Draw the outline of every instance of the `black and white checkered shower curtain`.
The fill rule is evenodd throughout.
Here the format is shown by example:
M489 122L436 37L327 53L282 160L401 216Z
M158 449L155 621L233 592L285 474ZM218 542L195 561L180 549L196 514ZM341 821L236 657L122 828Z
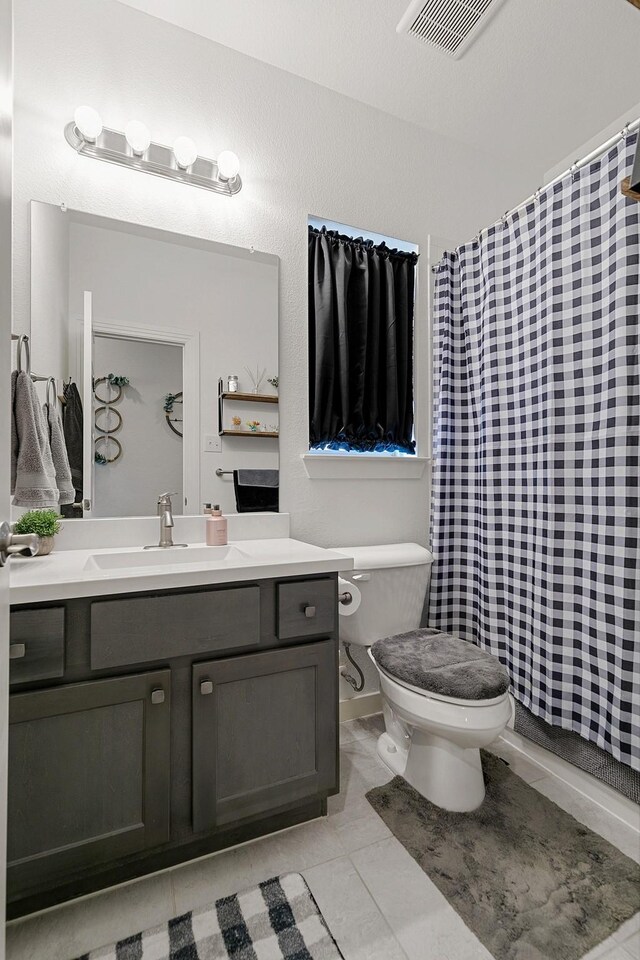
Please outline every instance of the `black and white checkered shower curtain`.
M623 198L619 184L631 171L636 137L634 133L596 161L542 191L537 199L474 241L445 256L436 274L434 313L436 396L432 538L435 557L429 604L429 624L476 642L499 657L510 671L514 696L545 721L577 732L636 769L640 769L640 634L638 521L639 387L638 318L640 203Z

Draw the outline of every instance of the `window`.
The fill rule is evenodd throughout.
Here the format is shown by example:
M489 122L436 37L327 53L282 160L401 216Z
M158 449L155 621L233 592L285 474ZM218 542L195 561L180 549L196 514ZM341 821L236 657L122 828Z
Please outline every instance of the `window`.
M415 456L413 385L413 369L415 288L418 253L417 246L331 222L309 217L309 297L310 451Z

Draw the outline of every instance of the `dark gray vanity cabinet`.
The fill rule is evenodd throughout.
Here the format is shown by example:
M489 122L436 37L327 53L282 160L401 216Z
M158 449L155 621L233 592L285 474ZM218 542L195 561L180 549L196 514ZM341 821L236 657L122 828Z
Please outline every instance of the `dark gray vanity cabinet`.
M11 918L325 814L328 796L338 791L338 646L336 574L77 599L12 607L11 624L7 910Z
M196 832L211 830L238 819L272 811L282 806L327 792L335 785L336 695L334 645L331 640L239 657L198 663L193 666L193 824Z
M154 847L169 840L170 778L170 670L157 670L142 674L73 684L10 696L8 795L8 885L14 893L29 887L37 876L38 882L62 880L71 872Z

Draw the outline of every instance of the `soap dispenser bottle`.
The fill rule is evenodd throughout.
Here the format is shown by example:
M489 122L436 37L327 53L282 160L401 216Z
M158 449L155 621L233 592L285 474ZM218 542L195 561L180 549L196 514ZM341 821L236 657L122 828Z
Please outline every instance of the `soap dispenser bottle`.
M226 545L228 541L227 536L227 519L222 516L220 505L216 504L212 508L210 516L207 517L206 526L206 539L207 545L213 546Z

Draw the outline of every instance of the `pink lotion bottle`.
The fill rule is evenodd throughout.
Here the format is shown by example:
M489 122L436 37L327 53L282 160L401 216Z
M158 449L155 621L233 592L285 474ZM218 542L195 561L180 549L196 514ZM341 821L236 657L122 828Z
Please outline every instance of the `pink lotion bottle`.
M214 546L226 545L228 543L227 534L227 519L222 516L220 505L216 504L211 510L211 514L207 517L206 526L206 541L207 545Z

